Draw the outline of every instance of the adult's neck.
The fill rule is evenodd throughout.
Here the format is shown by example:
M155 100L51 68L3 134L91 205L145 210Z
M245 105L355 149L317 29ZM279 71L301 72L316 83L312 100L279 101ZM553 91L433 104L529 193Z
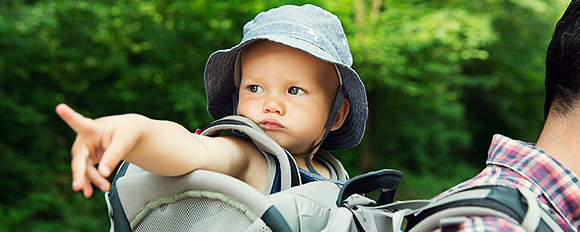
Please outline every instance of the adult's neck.
M574 110L570 111L566 114L555 114L552 110L546 120L546 122L536 145L536 146L548 153L566 167L578 175L580 175L580 110L576 108Z

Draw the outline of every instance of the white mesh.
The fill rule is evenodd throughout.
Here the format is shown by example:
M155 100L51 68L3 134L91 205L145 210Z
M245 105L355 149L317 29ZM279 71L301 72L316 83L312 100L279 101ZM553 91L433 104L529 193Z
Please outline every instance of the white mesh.
M215 199L200 197L187 197L171 203L162 204L158 207L151 210L147 214L137 225L133 231L243 231L250 226L253 222L242 209L235 207L223 201ZM259 231L271 231L269 227L259 229Z
M263 227L262 227L255 232L272 232L272 231L269 227L265 226Z

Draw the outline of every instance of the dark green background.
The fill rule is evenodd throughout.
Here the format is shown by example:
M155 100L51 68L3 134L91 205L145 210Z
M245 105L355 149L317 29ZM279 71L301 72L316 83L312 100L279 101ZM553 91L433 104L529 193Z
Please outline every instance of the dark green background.
M205 62L212 51L233 46L241 39L242 26L259 12L287 3L303 4L307 1L268 1L240 0L230 1L168 0L84 1L60 0L1 0L0 5L0 178L0 231L108 231L108 222L105 204L100 192L88 200L71 190L69 151L75 135L54 113L54 107L63 101L89 117L135 112L154 118L173 120L193 130L209 122L202 79ZM366 83L370 106L369 122L363 143L354 149L336 153L352 176L371 170L390 168L403 170L405 174L397 199L430 197L475 174L483 167L488 145L494 133L501 133L521 140L536 141L543 121L543 81L545 52L555 24L569 1L559 0L448 0L427 1L411 0L334 0L330 1L310 1L336 14L343 22L354 58L354 67Z

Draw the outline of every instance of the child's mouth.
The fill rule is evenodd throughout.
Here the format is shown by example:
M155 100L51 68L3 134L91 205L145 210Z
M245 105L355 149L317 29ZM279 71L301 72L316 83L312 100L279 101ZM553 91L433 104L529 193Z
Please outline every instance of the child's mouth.
M274 119L265 119L260 122L260 124L266 129L272 130L275 129L280 129L284 127L276 120Z

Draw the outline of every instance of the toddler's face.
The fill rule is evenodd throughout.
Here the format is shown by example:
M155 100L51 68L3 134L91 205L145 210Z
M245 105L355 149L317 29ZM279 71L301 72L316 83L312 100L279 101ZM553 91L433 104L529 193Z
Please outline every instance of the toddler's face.
M249 118L255 122L269 134L274 140L294 154L301 154L309 152L312 148L323 136L331 108L337 92L339 82L334 65L320 60L302 51L276 43L265 41L258 41L244 48L241 58L241 71L242 75L239 90L238 114Z

